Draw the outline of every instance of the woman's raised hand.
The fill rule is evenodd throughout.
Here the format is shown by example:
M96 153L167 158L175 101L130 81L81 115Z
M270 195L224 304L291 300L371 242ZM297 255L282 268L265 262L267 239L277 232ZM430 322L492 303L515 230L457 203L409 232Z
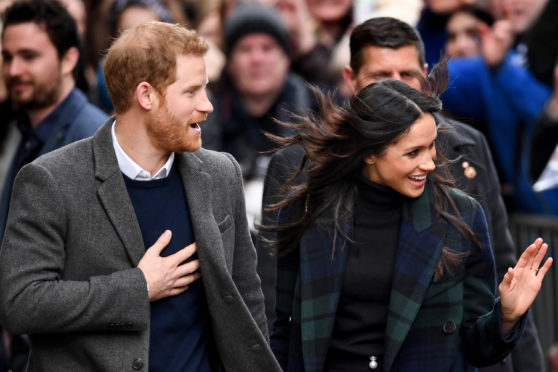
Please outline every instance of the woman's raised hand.
M524 251L514 268L509 268L502 281L499 286L499 290L501 298L502 316L502 330L505 335L510 331L519 319L529 308L540 290L544 277L550 268L553 260L550 256L541 267L541 263L548 249L548 245L544 243L542 238L538 238Z

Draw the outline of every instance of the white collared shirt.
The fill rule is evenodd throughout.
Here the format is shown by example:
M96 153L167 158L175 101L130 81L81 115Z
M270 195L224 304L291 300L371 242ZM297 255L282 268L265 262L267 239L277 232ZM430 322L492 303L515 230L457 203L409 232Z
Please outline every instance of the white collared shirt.
M145 170L130 158L124 151L118 143L115 133L115 127L116 119L112 126L111 131L114 149L119 167L122 173L132 180L146 181L164 178L169 175L174 159L175 154L172 152L167 161L159 171L152 177L150 172Z

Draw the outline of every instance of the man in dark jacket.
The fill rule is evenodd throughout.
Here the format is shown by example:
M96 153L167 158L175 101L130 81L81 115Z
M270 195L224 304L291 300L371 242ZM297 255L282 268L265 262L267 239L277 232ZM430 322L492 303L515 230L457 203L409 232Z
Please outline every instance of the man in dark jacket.
M21 167L41 155L73 142L92 135L103 123L107 117L104 113L88 102L84 94L76 88L73 73L79 57L79 40L75 22L64 6L57 2L40 0L19 1L6 10L3 16L2 43L3 75L11 102L24 113L16 122L21 134L21 139L0 187L2 191L0 202L0 245L3 239L14 180ZM24 368L28 349L25 341L20 337L13 338L3 330L3 341L0 346L0 370L8 369L18 371ZM11 118L3 118L7 124Z
M507 215L500 192L499 181L486 140L480 132L459 122L449 120L439 115L436 118L438 125L437 149L449 159L450 172L455 180L456 186L477 199L482 205L486 215L494 250L498 276L498 280L502 279L508 268L515 265L515 249L508 227ZM351 34L351 64L344 69L344 78L349 87L355 92L374 82L388 78L404 81L413 88L420 89L420 76L426 76L428 66L425 62L423 43L415 29L403 22L392 18L381 17L371 19L356 27ZM533 321L529 318L527 326L515 352L496 365L481 370L485 372L508 371L544 371L542 351ZM264 185L263 206L265 207L281 199L281 185L292 175L302 160L303 152L301 148L289 148L274 155L270 162ZM260 274L266 299L268 322L273 315L274 299L273 284L265 283L275 277L274 266L270 264L267 268L261 268ZM268 256L269 247L264 243L264 238L269 237L262 233L257 245L259 255L271 262ZM263 224L273 224L276 220L276 213L263 210ZM297 182L302 181L305 175L301 175Z
M309 93L300 77L290 72L289 47L287 30L280 17L273 9L261 4L250 2L237 5L225 23L225 47L227 55L227 65L222 77L213 90L214 113L209 117L202 135L204 148L230 152L240 164L245 179L263 178L269 156L260 152L273 148L273 143L263 133L282 134L282 128L273 119L289 120L289 112L307 109L309 98Z

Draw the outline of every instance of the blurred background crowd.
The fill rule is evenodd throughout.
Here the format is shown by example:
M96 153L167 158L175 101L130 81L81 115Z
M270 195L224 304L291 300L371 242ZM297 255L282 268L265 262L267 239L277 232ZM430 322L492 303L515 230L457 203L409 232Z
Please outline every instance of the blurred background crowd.
M93 103L109 114L113 108L103 78L103 54L112 40L128 27L150 20L177 22L197 30L211 45L207 60L211 99L216 109L204 127L204 147L231 152L240 163L247 181L261 178L265 171L267 155L260 153L273 146L261 132L278 133L279 129L271 117L286 120L291 113L302 113L314 104L306 82L327 90L335 89L340 99L350 94L343 83L342 70L349 60L348 36L355 25L371 17L392 16L417 27L425 43L427 64L432 67L444 53L450 57L450 86L443 98L446 113L479 129L487 136L497 166L508 211L558 215L558 200L555 195L555 179L544 179L533 189L550 162L556 143L556 130L551 129L558 116L558 99L555 87L558 23L558 3L548 0L370 0L261 0L262 6L239 6L238 0L63 0L78 26L82 49L75 82ZM2 175L17 134L12 126L2 125L1 130ZM3 85L0 89L3 119L13 114ZM1 0L0 7L7 7L13 0Z
M432 67L444 53L450 57L450 86L443 98L446 114L472 125L486 135L497 167L508 212L522 212L557 216L556 178L540 176L551 167L557 136L553 124L558 118L558 100L555 82L558 47L558 3L551 0L373 0L260 0L261 6L246 5L233 0L62 0L76 21L81 42L81 54L76 74L76 84L94 104L110 115L113 107L103 78L103 52L122 31L136 24L151 20L180 23L197 30L210 44L207 60L211 99L216 110L204 125L204 148L231 152L241 165L247 182L264 176L268 155L260 153L274 146L261 131L279 134L280 129L271 118L286 120L313 107L313 97L308 88L307 82L326 90L335 90L340 100L350 94L342 79L343 67L349 63L349 33L355 25L371 17L392 16L417 27L425 43L427 64ZM0 177L6 171L11 149L17 141L13 125L2 125ZM4 119L15 116L4 87L0 84L0 99ZM254 186L254 211L258 210L258 188ZM14 1L0 0L0 11Z
M343 68L349 64L349 34L356 25L370 17L389 16L403 20L418 29L425 43L426 61L431 68L443 55L449 56L449 87L442 98L446 114L478 129L486 136L496 165L507 210L510 216L524 214L554 218L558 217L558 0L262 0L256 3L233 0L61 0L76 22L80 40L80 58L75 73L76 85L92 103L109 115L113 109L103 76L104 53L113 39L126 29L140 23L152 20L178 23L197 30L211 46L206 57L209 82L208 89L215 110L202 125L203 147L231 153L240 164L245 178L247 210L250 219L257 224L261 209L263 181L273 143L262 133L285 134L275 120L291 121L316 105L308 83L325 91L334 91L340 103L352 93L343 83ZM4 185L7 172L21 137L16 125L19 113L11 102L4 83L0 80L0 188ZM0 0L0 13L14 1ZM476 177L471 168L469 176Z

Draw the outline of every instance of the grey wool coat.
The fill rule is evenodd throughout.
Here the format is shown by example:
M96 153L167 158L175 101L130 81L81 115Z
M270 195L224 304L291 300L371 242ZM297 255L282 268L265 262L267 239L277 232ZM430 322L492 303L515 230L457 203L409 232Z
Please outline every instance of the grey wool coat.
M28 371L119 371L148 370L150 307L145 279L137 264L145 252L141 231L113 150L111 126L114 119L110 119L94 136L45 155L23 168L16 178L5 237L0 253L0 321L12 333L29 335L31 350ZM201 149L197 152L177 154L175 161L184 184L200 261L203 285L210 314L210 326L218 357L211 358L216 370L237 371L281 371L270 350L260 280L256 273L256 254L250 238L245 212L241 173L238 165L230 155Z

